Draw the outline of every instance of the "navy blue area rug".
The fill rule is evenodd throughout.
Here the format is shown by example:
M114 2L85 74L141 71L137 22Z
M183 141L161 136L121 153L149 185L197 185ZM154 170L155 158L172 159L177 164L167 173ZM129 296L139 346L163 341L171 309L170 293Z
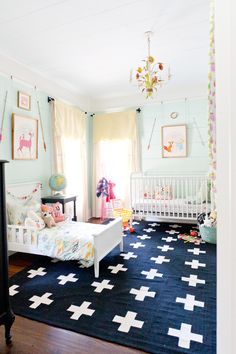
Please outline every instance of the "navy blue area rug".
M65 262L55 262L45 257L37 263L12 277L10 281L10 290L12 306L15 313L22 316L48 324L138 349L151 353L165 354L186 353L214 354L216 350L216 249L215 245L205 243L197 245L178 240L178 233L189 232L194 226L164 223L160 224L142 221L134 225L135 232L131 234L127 232L124 238L124 252L120 255L118 248L114 250L100 262L100 277L96 280L93 268L80 268L77 261Z

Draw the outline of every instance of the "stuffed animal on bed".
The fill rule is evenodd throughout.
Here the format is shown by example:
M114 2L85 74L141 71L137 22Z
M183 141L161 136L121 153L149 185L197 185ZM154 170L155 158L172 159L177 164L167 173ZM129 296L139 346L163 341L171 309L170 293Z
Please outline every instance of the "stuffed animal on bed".
M29 210L27 214L27 216L25 220L25 226L28 227L32 227L38 230L42 230L45 226L45 223L43 219L32 210Z
M45 223L46 227L50 228L54 226L56 226L55 220L54 219L50 213L48 212L43 212L42 214L42 218Z
M53 208L52 215L56 223L59 222L63 221L65 220L65 216L66 215L62 214L61 209L61 204L58 202L53 204Z
M53 207L49 205L45 204L41 204L41 211L42 213L47 212L51 215L53 214Z

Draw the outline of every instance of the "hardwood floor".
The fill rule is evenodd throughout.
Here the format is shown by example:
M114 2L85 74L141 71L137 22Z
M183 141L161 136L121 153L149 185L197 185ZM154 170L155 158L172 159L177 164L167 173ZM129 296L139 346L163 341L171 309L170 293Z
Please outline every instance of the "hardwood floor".
M47 325L40 322L33 321L16 315L16 319L13 325L12 330L13 343L11 347L7 347L5 344L4 335L4 327L0 325L0 354L83 354L89 354L93 353L100 354L131 354L144 353L144 352L97 339L80 334L58 328ZM17 253L9 257L9 276L11 276L22 270L33 263L40 256ZM100 221L95 219L90 221L98 223Z

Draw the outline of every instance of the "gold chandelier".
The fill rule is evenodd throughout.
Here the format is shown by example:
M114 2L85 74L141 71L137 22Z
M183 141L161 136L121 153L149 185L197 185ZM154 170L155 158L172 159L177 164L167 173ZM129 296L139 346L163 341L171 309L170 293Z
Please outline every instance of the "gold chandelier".
M157 87L160 86L171 78L170 69L169 68L167 73L166 71L164 63L156 61L156 60L150 53L150 38L153 33L152 31L148 31L144 33L147 38L148 46L148 53L147 58L143 60L143 64L136 69L136 78L138 86L142 92L146 94L146 98L150 98L153 97L153 93L157 91Z

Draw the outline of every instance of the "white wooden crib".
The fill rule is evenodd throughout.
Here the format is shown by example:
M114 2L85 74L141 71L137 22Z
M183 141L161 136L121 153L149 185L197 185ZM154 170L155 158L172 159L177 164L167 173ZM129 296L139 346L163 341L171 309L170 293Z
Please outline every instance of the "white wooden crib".
M152 220L158 219L171 220L176 220L184 222L196 222L199 214L204 212L207 213L214 209L214 196L212 186L212 182L205 174L197 175L177 175L173 176L167 175L150 175L138 173L133 173L131 176L131 205L133 212L133 216L139 218L146 218Z
M95 278L99 277L99 262L112 250L118 245L119 245L121 253L123 250L123 243L122 218L117 218L106 225L97 225L97 231L90 236L93 236L94 254L94 266ZM39 231L31 227L27 227L23 225L7 225L8 241L8 249L9 251L43 255L38 248L38 243ZM39 183L34 182L30 183L27 183L8 185L7 184L6 191L17 197L25 196L32 192L32 191ZM37 193L33 196L41 202L41 190L39 187ZM87 226L92 225L87 223L83 223L83 226Z

